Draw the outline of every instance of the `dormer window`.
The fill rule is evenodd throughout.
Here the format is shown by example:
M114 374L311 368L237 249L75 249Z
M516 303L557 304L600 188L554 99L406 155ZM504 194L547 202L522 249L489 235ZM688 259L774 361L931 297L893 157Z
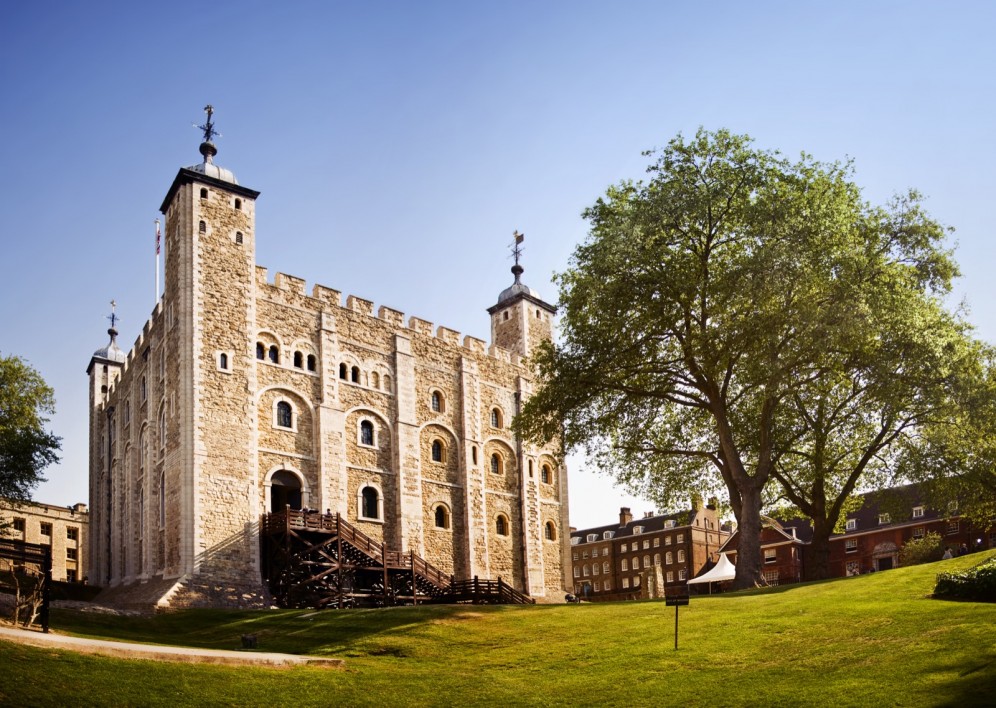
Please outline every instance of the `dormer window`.
M592 533L587 535L587 542L594 542L598 540L598 538L597 534Z
M913 508L912 513L913 518L923 518L925 510L924 506L917 506Z
M882 513L884 514L879 514L878 521L880 525L889 524L891 520L890 518L890 514L886 513Z
M633 529L633 534L636 535L641 534L643 531L644 526L635 526Z
M608 530L603 532L603 539L606 540L612 539L614 535L614 531Z
M847 519L845 526L846 531L852 531L857 529L857 519Z

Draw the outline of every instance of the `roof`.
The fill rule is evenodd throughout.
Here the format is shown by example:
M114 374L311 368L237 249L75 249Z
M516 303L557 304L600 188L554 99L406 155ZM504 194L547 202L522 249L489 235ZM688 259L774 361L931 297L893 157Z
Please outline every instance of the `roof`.
M670 520L675 522L673 526L675 528L690 526L695 516L695 510L687 510L671 514L640 518L635 518L623 526L618 523L572 531L570 537L580 537L582 544L588 534L597 534L599 541L603 540L604 531L613 531L613 538L620 538L646 534L651 532L664 530L666 522ZM633 530L637 526L642 527L642 532L636 535Z

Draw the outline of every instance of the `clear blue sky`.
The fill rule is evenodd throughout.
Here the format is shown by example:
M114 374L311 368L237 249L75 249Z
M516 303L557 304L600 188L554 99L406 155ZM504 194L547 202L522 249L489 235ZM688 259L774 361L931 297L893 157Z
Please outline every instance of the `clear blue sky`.
M993 217L996 91L996 2L934 2L449 2L54 2L8 3L0 23L0 259L0 353L24 356L55 387L58 408L51 427L63 438L63 457L34 498L65 505L87 499L87 365L93 350L105 343L109 300L117 299L122 347L129 348L154 305L153 219L177 168L196 163L203 105L215 105L220 164L233 170L243 185L262 191L257 210L257 263L402 310L468 334L489 338L487 308L511 281L506 247L515 228L526 233L525 281L555 302L550 275L563 268L587 229L579 214L613 182L641 176L647 160L639 153L702 126L750 133L759 145L793 155L804 150L823 160L853 158L867 198L876 203L913 185L926 194L932 215L954 228L963 273L956 299L966 298L981 337L996 342ZM637 514L652 509L574 463L570 477L571 521L580 528L609 522L627 502Z

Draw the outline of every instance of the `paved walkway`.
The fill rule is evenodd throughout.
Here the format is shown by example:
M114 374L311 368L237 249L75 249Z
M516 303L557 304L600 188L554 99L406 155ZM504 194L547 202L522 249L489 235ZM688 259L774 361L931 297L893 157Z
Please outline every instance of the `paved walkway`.
M333 668L340 668L345 664L342 659L252 651L222 650L142 644L85 638L0 626L0 640L9 641L38 647L61 649L121 658L227 665L248 665L286 668L303 665Z

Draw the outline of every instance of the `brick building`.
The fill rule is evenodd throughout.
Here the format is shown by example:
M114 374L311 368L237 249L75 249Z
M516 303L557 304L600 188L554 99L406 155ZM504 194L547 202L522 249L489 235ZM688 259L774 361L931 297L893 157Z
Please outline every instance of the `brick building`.
M127 601L165 605L257 605L268 601L261 580L258 525L261 513L303 507L336 513L389 549L417 554L455 578L499 577L532 597L560 596L568 583L567 475L555 445L536 446L515 436L508 425L534 384L525 362L539 341L551 338L555 308L522 282L517 258L513 282L490 308L491 344L381 305L319 285L307 292L304 281L278 272L272 282L255 260L255 211L258 192L238 184L232 172L215 164L209 129L205 131L201 164L179 170L163 201L164 293L128 353L119 349L113 325L108 344L94 353L90 363L90 494L92 514L93 583L135 589Z
M936 532L955 553L963 545L970 550L996 547L996 529L981 530L974 528L958 515L957 502L952 502L943 510L933 509L924 502L915 484L862 494L860 506L846 516L843 532L830 537L829 576L840 577L890 569L900 565L900 552L907 542ZM798 518L786 521L765 518L761 541L764 563L763 579L771 585L797 582L804 578L806 554L813 533L808 519ZM739 534L734 534L721 549L735 562Z
M574 593L587 599L598 600L635 599L646 595L649 575L659 572L663 587L681 585L718 557L717 551L730 534L721 528L714 502L704 505L696 498L689 510L667 515L645 514L643 518L634 519L629 508L621 508L618 524L571 531L571 556Z
M4 501L0 505L0 523L3 527L3 538L30 543L50 546L52 555L52 580L78 583L88 576L88 539L89 517L87 505L80 503L68 507L32 502L13 503ZM10 570L9 561L0 558L0 570Z

